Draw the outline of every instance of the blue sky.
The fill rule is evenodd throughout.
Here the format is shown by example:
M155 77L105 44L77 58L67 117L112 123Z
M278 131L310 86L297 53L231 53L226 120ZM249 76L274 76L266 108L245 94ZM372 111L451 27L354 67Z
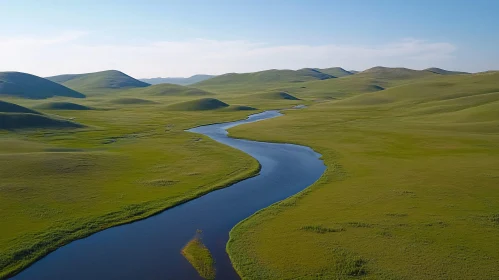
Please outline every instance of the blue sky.
M137 77L186 76L199 73L218 74L229 72L248 72L274 68L332 67L339 66L349 69L361 70L378 65L421 69L433 66L451 69L475 72L499 68L499 1L493 0L444 0L436 1L414 0L401 1L381 0L351 0L347 1L295 0L169 1L93 0L79 1L0 0L0 71L16 70L43 76L65 73L77 73L113 69L118 69Z

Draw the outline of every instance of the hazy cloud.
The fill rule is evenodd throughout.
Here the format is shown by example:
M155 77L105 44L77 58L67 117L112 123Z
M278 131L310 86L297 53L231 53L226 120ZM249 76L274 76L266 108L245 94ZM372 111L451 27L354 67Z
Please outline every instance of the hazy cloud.
M330 44L326 45L269 45L261 42L239 41L225 41L202 39L195 39L187 41L162 41L140 44L100 44L90 43L86 32L76 31L49 37L32 37L0 38L0 71L20 71L45 76L67 73L79 73L113 69L118 69L136 77L179 76L187 76L198 73L219 74L230 72L249 72L273 68L282 69L297 69L305 67L326 67L339 66L349 69L362 70L376 65L391 66L401 66L419 69L435 66L443 66L454 60L455 45L444 42L431 42L411 38L385 44L372 46Z

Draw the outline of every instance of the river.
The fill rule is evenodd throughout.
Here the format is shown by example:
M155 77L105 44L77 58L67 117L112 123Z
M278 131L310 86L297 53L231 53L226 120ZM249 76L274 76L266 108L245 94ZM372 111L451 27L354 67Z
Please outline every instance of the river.
M180 252L183 247L196 233L197 228L203 231L202 241L211 252L216 262L217 279L239 279L226 252L226 247L230 230L239 222L257 211L297 193L314 183L325 172L325 167L318 153L307 147L297 145L260 142L230 138L226 129L239 125L281 116L278 111L268 111L252 115L245 120L197 127L188 132L203 134L214 140L242 151L252 156L260 162L261 168L259 175L239 182L226 188L214 191L203 196L139 221L110 228L94 234L86 238L74 241L52 252L11 279L15 279L201 279L195 270Z

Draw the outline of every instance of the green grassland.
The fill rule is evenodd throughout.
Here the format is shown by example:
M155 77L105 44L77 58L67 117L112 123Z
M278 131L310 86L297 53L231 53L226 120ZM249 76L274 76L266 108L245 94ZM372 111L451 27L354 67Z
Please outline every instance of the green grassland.
M225 93L253 93L256 91L265 90L291 83L292 84L297 84L308 81L324 80L334 78L334 76L324 73L316 69L308 68L297 70L277 70L275 69L251 73L231 73L218 76L212 78L192 85L191 86L212 92Z
M201 96L214 95L213 93L199 89L191 87L181 86L173 84L167 84L163 83L163 84L152 85L144 88L138 88L130 91L137 95L142 95L163 96Z
M145 83L116 70L109 70L105 71L82 74L68 74L50 77L46 79L56 82L73 90L87 94L115 93L118 91L125 89L148 87L150 84Z
M184 85L185 86L200 82L211 78L215 76L211 75L198 74L187 78L177 78L173 77L167 78L160 78L162 77L155 78L141 79L139 80L150 84L152 85L161 84L167 83L168 84Z
M424 70L439 74L444 75L453 75L466 74L470 74L466 72L452 71L445 70L440 68L432 67Z
M0 72L0 96L11 96L24 98L41 99L59 96L78 98L83 98L86 96L79 92L63 86L55 82L26 73L16 72Z
M71 102L47 102L49 103L45 103L38 105L40 106L36 106L36 109L47 110L93 110L93 108L88 106L86 106Z
M228 98L223 100L236 105L207 111L178 111L169 109L170 105L191 101L193 97L177 96L139 95L125 90L119 93L120 99L113 94L103 94L79 100L78 105L94 108L94 110L55 110L46 104L74 101L67 98L51 98L50 101L14 98L6 98L7 109L16 111L37 108L38 115L31 113L8 113L35 116L83 125L75 128L54 127L43 123L32 129L23 125L0 131L0 229L0 279L19 270L45 254L75 239L109 227L146 217L172 206L256 174L259 169L258 163L249 156L204 137L183 130L199 125L241 119L254 112ZM145 104L141 102L137 105L137 99L150 101ZM264 99L250 105L264 104ZM11 126L17 123L8 121Z
M351 72L344 69L340 67L333 67L329 68L317 69L318 70L321 72L335 77L338 78L351 75L355 74Z
M112 226L136 220L256 174L260 165L251 157L202 136L183 131L198 125L241 119L252 113L269 109L289 108L299 104L308 105L306 109L285 111L286 116L231 129L230 133L238 137L303 144L321 153L327 166L326 174L315 184L296 196L263 210L236 226L232 232L228 250L238 272L246 279L317 278L328 279L361 277L374 279L497 278L499 215L498 183L499 149L499 72L467 75L437 71L378 67L358 73L333 76L333 69L272 70L246 74L229 74L215 77L189 87L166 84L150 86L117 71L57 76L50 79L86 94L84 99L54 96L45 101L4 95L0 105L0 151L0 279L20 270L47 253L73 240ZM74 110L81 107L93 110Z
M214 266L215 262L209 250L202 242L200 236L196 236L185 245L181 252L184 257L189 261L203 279L215 279L216 272Z
M286 116L230 129L230 135L263 141L289 142L310 146L323 155L327 171L317 183L295 196L261 211L237 225L231 232L228 251L235 267L244 279L438 279L499 279L499 257L499 130L499 75L495 73L469 75L425 77L412 83L374 92L361 94L338 101L321 102L302 110L286 111ZM305 93L296 95L303 99Z

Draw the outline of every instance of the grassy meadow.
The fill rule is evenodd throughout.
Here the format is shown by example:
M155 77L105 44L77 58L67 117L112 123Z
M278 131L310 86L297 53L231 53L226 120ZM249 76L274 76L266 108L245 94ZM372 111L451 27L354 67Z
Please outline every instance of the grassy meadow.
M216 272L214 266L215 262L209 250L202 242L200 231L196 236L185 245L181 252L184 257L188 260L197 271L202 278L207 279L215 279Z
M239 224L232 230L227 249L237 271L245 279L468 279L499 279L499 191L499 72L465 75L435 68L424 70L376 67L356 74L339 68L288 70L271 70L247 74L225 74L186 87L170 84L148 85L117 71L107 71L85 75L64 75L48 78L69 87L63 89L43 81L47 88L42 99L34 99L32 88L42 82L32 76L33 85L22 87L12 78L4 81L0 92L0 229L0 279L10 276L51 251L73 240L112 226L147 217L172 206L256 174L260 165L251 157L205 137L183 131L198 125L242 119L253 113L269 109L289 108L299 104L307 105L306 109L285 111L282 117L232 128L230 135L263 141L295 143L311 147L322 155L328 169L318 182L293 197L262 210ZM187 251L205 256L202 243L193 242ZM64 97L74 91L86 94L85 98ZM7 95L10 88L22 89L19 94ZM60 96L54 96L51 88L58 88Z
M230 129L230 135L263 141L289 142L310 146L323 155L328 170L319 181L298 195L263 210L237 225L231 232L228 251L236 269L244 279L349 279L358 277L368 279L499 279L499 222L499 105L499 73L460 76L450 76L416 82L380 91L362 94L336 101L322 102L303 110L287 111L284 117Z
M56 98L38 100L4 97L4 114L9 117L16 116L22 120L8 122L9 126L0 131L0 229L0 278L10 275L52 250L73 240L114 225L125 223L146 217L182 202L256 174L259 169L258 163L249 156L204 137L183 130L200 125L241 119L256 111L248 111L244 104L230 98L223 98L214 104L229 104L218 110L206 110L201 106L211 105L196 96L182 95L166 96L154 93L138 95L134 90L126 89L114 94L97 94L84 99ZM45 127L46 122L34 127L30 120L34 115L57 123L52 127ZM264 101L251 104L260 110L265 108ZM58 121L79 124L75 127L61 126ZM174 105L189 103L193 108ZM279 106L288 106L286 101Z

